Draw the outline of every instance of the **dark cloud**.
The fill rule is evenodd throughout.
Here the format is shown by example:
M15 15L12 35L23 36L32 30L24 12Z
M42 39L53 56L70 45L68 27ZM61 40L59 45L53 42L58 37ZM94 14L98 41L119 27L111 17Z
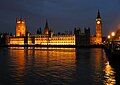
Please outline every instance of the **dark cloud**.
M0 31L7 31L14 32L15 26L15 21L16 17L23 17L25 18L27 22L27 26L30 31L34 32L36 28L42 27L43 29L46 18L48 19L50 26L53 29L55 29L55 31L63 31L69 29L74 30L72 29L76 26L80 26L82 27L86 26L91 27L91 31L95 31L95 21L97 10L100 9L102 18L103 20L103 33L106 34L109 30L112 31L119 27L120 17L119 18L120 13L119 11L120 7L120 1L118 0L98 0L100 1L94 0L1 0L0 5L0 27L1 27ZM9 30L10 29L12 30Z

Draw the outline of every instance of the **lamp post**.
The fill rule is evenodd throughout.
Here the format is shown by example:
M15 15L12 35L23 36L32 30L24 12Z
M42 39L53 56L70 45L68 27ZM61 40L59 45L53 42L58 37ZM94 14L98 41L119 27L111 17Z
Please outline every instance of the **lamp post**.
M112 50L114 46L114 41L113 43L114 40L115 32L113 32L111 33L112 39L111 37L112 41L111 45L112 43Z
M113 38L115 36L115 32L113 32L111 34Z
M111 40L111 36L109 34L107 37L107 44L106 42L107 49L109 49L111 45L110 38Z
M111 34L112 38L111 36L112 42L113 42L115 36L115 32L112 32Z
M107 43L110 44L110 42L111 36L109 34L107 37Z
M112 37L110 35L107 36L108 40Z

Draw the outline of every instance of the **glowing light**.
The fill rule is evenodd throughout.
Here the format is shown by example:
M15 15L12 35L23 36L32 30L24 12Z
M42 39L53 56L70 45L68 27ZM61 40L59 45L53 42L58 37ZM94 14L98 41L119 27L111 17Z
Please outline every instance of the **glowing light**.
M42 37L35 38L35 44L42 45L75 45L75 36L61 36L63 37L58 36L54 36L50 38L40 38Z
M111 34L113 38L115 36L115 32L113 32Z
M97 24L100 24L100 21L97 21Z
M75 45L75 36L74 35L72 36L64 36L62 37L58 36L54 36L50 38L46 37L35 37L35 38L34 42L36 43L33 43L33 39L29 37L28 38L28 45L34 45L32 44L41 45ZM10 43L9 44L23 45L25 44L24 41L24 37L10 37Z
M8 44L17 45L24 45L24 38L20 38L12 37L10 39L10 43Z
M26 34L26 25L24 21L20 20L16 22L18 23L16 26L16 36L25 36Z
M104 75L105 78L104 85L115 85L116 82L115 77L114 73L115 75L115 73L112 68L109 64L108 60L105 65L106 65L104 70L105 72L105 77Z
M110 39L111 37L109 34L107 38Z
M20 23L20 21L16 22L19 23Z
M25 23L23 20L22 23Z

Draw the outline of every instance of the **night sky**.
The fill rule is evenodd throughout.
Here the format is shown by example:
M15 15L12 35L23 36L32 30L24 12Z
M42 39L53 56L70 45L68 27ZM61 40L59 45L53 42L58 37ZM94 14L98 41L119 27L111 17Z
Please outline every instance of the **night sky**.
M86 27L90 27L92 33L95 33L95 21L98 8L99 9L101 13L101 15L103 22L103 34L105 35L109 33L107 32L113 31L119 28L120 23L120 0L0 0L0 32L10 32L15 33L15 23L16 17L25 18L27 23L27 27L30 32L35 33L36 29L40 27L43 29L46 20L47 18L50 28L52 29L56 32L63 32L67 30L72 30L76 27L82 27L80 28Z

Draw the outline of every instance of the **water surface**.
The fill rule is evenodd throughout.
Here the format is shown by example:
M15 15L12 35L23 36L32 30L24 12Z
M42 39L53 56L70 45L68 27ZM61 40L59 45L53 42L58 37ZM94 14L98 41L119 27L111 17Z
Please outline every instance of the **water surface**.
M64 85L115 85L116 82L118 78L116 78L116 72L117 72L113 65L112 67L103 49L98 48L86 49L65 48L1 48L0 51L0 85L57 85L55 84Z

